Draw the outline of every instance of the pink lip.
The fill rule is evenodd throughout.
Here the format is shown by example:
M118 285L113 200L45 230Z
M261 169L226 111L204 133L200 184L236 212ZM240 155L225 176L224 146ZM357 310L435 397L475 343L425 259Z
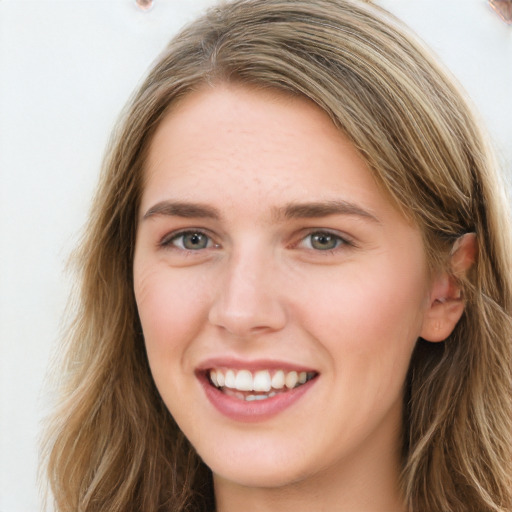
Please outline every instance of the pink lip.
M196 369L197 372L203 372L215 368L246 369L254 372L255 371L268 369L269 370L277 370L281 369L287 371L292 371L294 370L298 372L304 371L309 372L316 372L315 369L298 364L273 360L267 360L261 359L249 361L244 361L240 359L232 358L211 358L202 362Z
M317 381L317 377L296 388L278 394L273 397L264 400L256 401L245 401L225 394L210 383L209 379L205 371L196 373L198 378L210 403L223 415L235 421L248 423L265 421L280 413L301 399ZM235 367L227 364L224 360L222 365L218 364L209 367L229 366L231 368ZM241 367L248 369L254 368L253 365ZM281 369L284 366L275 366ZM269 369L269 365L263 367Z

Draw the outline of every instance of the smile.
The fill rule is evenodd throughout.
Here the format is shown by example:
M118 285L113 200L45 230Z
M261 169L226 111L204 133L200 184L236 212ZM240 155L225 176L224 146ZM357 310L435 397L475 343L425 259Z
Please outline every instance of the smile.
M245 401L265 400L305 384L315 376L315 372L276 370L260 370L253 373L249 370L245 369L238 370L232 369L217 369L211 369L208 373L209 379L211 384L226 394Z
M256 422L267 421L283 412L297 403L302 403L302 397L310 394L310 390L317 385L320 376L319 372L298 364L265 360L254 360L250 362L224 358L220 359L215 358L202 362L195 370L196 376L203 389L205 396L214 408L224 416L238 422Z

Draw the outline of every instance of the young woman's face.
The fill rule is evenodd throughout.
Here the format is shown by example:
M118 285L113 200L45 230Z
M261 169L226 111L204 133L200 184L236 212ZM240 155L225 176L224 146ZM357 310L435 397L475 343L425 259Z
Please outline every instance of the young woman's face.
M237 86L216 86L189 95L161 122L150 150L138 228L134 267L135 293L154 382L173 417L218 480L246 486L277 487L310 478L352 472L370 475L374 468L398 470L400 428L404 382L410 358L430 302L430 286L420 232L399 214L376 184L356 149L319 109L305 100Z

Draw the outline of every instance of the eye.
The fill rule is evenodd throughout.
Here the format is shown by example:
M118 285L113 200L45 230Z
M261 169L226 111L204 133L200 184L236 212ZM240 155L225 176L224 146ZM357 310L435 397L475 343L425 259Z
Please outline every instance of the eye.
M317 231L309 234L300 242L299 246L306 247L304 248L320 251L327 251L334 250L343 245L350 245L349 242L340 236L327 231Z
M200 231L186 231L166 237L161 243L162 246L172 246L179 249L190 251L196 251L206 249L214 246L213 242L209 236Z

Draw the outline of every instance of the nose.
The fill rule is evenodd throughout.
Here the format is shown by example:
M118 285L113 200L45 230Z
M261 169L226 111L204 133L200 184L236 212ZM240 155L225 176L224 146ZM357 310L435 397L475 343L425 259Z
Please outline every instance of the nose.
M278 272L271 257L255 254L255 251L248 251L244 254L233 255L222 269L218 287L209 312L209 322L238 337L244 337L266 332L281 330L286 324L286 310L281 298L282 290L278 289Z

